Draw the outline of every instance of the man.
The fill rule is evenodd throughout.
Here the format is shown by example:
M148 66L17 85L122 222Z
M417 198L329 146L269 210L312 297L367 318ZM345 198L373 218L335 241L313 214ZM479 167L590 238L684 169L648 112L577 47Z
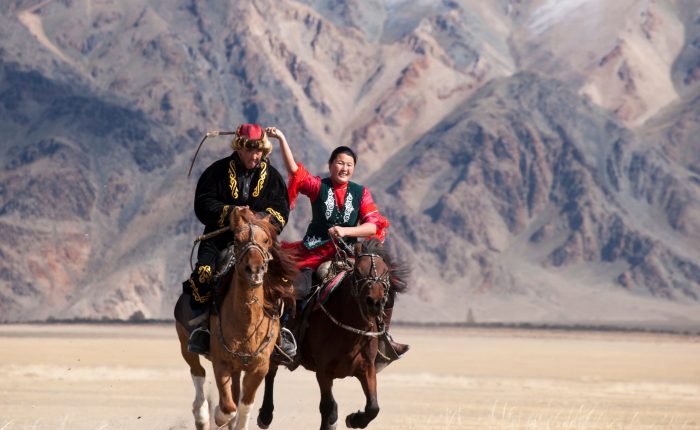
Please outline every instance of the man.
M231 144L233 151L231 155L215 162L204 171L197 184L194 203L195 214L205 226L205 234L229 225L229 215L235 206L247 206L253 211L272 215L271 220L280 233L287 222L289 214L289 202L285 183L281 175L270 163L268 157L272 149L265 130L257 124L243 124L238 128ZM219 254L233 241L233 233L228 231L210 239L200 242L197 263L189 279L183 283L183 293L190 296L190 303L193 317L190 323L197 326L192 332L188 344L188 351L200 354L208 354L210 337L208 326L209 309L214 293L213 277L217 269L216 265Z

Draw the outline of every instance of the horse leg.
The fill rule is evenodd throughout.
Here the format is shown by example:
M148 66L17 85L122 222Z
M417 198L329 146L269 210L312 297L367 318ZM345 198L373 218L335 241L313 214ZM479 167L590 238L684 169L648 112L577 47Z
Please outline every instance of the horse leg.
M366 403L364 412L360 411L350 414L346 418L346 426L350 428L366 428L369 423L379 414L379 407L377 397L377 389L376 372L374 366L369 366L364 374L356 375L362 386L366 399Z
M239 373L233 375L223 364L224 363L214 366L215 377L219 394L219 403L215 410L215 422L217 426L222 427L227 424L232 423L236 415L236 405L233 399L232 392L232 383L237 384L237 381L232 381L233 377L239 378Z
M204 367L201 365L199 355L192 353L187 350L188 336L187 330L180 323L176 323L176 329L180 343L181 354L189 366L192 379L195 390L195 397L192 408L195 424L197 430L208 430L210 422L209 411L209 405L205 396L204 388L205 384L205 377L206 373Z
M233 427L234 430L248 430L248 425L250 414L254 401L257 390L264 378L267 372L266 366L263 366L263 368L259 368L252 372L245 372L243 377L241 393L238 404L238 411L235 424Z
M316 377L321 393L321 399L319 407L322 416L322 420L320 430L335 430L337 425L337 404L334 399L332 392L333 378L322 374L323 373L316 372Z
M278 368L277 364L271 362L268 372L265 378L265 384L263 401L258 415L257 422L259 428L263 429L267 429L273 420L274 402L274 382Z

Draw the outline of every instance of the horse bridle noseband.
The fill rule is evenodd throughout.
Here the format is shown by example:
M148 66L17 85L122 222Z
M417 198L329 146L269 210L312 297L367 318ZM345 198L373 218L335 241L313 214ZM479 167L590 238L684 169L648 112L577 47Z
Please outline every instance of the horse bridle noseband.
M351 294L356 300L360 313L371 328L373 324L367 317L358 299L363 291L371 285L379 282L384 288L384 293L381 302L382 310L387 301L390 288L390 271L388 270L379 277L377 274L375 258L383 259L380 255L372 253L362 253L356 255L355 268L353 271L354 277ZM346 330L356 334L371 337L378 337L387 333L382 320L382 312L378 315L377 320L380 331L370 331L358 329L340 322L334 317L330 313L325 307L319 299L318 303L320 308L333 323ZM362 257L371 257L370 273L366 276L357 276L357 262ZM322 291L319 288L318 292Z
M229 348L225 341L220 319L218 319L218 338L224 349L230 354L240 359L243 365L246 366L268 346L272 339L274 330L274 321L280 319L284 310L284 303L279 300L280 310L278 315L269 315L263 306L255 296L252 301L247 303L249 305L256 304L262 308L261 318L256 325L258 328L262 323L263 319L266 315L271 321L268 332L260 346L253 353L245 353L233 350ZM234 236L245 228L249 228L249 239L241 249L236 251L235 258L236 262L240 262L246 254L252 250L258 251L262 256L264 261L263 266L264 272L267 272L269 261L273 259L269 252L265 249L255 240L253 231L255 227L262 229L263 228L252 223L248 223L247 226L240 227L233 232ZM250 286L252 288L259 288L263 283Z
M268 267L268 263L273 259L268 250L264 249L255 239L254 234L254 228L262 229L263 228L252 223L248 223L247 226L241 227L233 231L234 236L245 228L249 228L249 240L245 243L241 249L236 249L235 258L236 262L242 261L242 259L246 254L252 250L255 250L260 253L263 258L263 271L267 273ZM252 288L258 288L261 284L257 285L253 285ZM234 244L238 243L234 239Z

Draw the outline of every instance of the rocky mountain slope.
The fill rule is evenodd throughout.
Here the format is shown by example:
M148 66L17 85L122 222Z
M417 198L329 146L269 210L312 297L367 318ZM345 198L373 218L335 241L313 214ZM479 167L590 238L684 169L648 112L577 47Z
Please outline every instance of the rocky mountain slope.
M209 140L195 166L194 179L185 177L193 150L206 130L230 129L245 121L279 126L286 132L300 160L321 174L329 149L339 144L351 145L361 154L356 178L368 184L392 221L390 245L415 265L412 292L400 301L399 319L426 321L463 321L470 312L477 321L593 322L684 325L700 323L700 246L700 155L697 142L700 9L694 1L502 0L496 2L379 0L338 2L329 0L225 2L202 0L155 1L65 0L16 0L0 5L0 274L0 320L88 317L127 317L140 310L147 317L167 317L188 269L187 256L200 227L190 211L196 177L211 161L228 153L226 139ZM297 238L310 211L301 204L284 236Z

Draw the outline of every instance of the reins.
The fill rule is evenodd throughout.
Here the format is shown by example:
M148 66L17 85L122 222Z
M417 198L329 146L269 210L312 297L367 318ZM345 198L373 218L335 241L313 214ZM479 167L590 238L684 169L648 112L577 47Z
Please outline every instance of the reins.
M250 361L262 353L272 340L275 326L275 320L279 321L284 311L284 304L280 299L278 303L280 311L278 315L269 315L256 296L249 302L244 303L249 306L256 304L262 308L262 313L259 320L256 324L254 330L246 340L251 339L261 325L266 316L270 320L269 329L267 334L258 348L253 353L246 353L231 349L226 343L221 322L221 318L217 318L218 336L218 340L226 351L233 356L241 360L242 364L247 367ZM267 272L269 262L272 258L268 251L263 248L255 239L254 232L254 228L263 228L250 222L247 225L240 227L234 231L234 235L245 228L249 229L249 239L240 250L237 250L235 259L238 264L245 255L252 250L258 251L264 259L263 271ZM258 285L248 285L252 288L256 288L262 285L262 283ZM211 234L216 233L229 228L229 227L210 233Z
M353 287L350 294L355 297L358 308L363 319L372 327L375 324L369 320L362 309L357 299L366 285L378 282L382 284L384 288L384 294L381 301L382 309L388 299L388 294L390 286L389 281L389 270L381 276L377 276L374 258L383 258L377 254L367 253L357 254L356 259L368 256L371 258L371 263L370 274L359 278L353 275ZM325 307L320 299L321 287L316 291L317 299L320 308L333 323L346 330L359 335L370 337L378 337L386 333L386 329L382 323L381 314L377 317L378 324L382 326L382 331L371 331L358 329L338 321ZM336 251L337 260L345 260L346 266L350 255L355 255L351 247L341 238L332 238L331 242L335 245Z
M226 351L235 357L240 359L243 365L247 366L251 360L261 354L270 343L272 339L275 324L274 323L275 320L279 321L284 310L284 303L280 301L280 311L278 315L269 315L265 310L264 306L259 301L256 296L252 301L245 303L249 306L256 302L262 309L262 314L256 326L256 330L253 331L247 339L250 339L255 333L257 329L262 323L266 316L270 321L268 333L259 347L252 353L245 353L230 349L226 343L223 332L223 328L221 325L221 318L217 318L218 334L218 339Z

